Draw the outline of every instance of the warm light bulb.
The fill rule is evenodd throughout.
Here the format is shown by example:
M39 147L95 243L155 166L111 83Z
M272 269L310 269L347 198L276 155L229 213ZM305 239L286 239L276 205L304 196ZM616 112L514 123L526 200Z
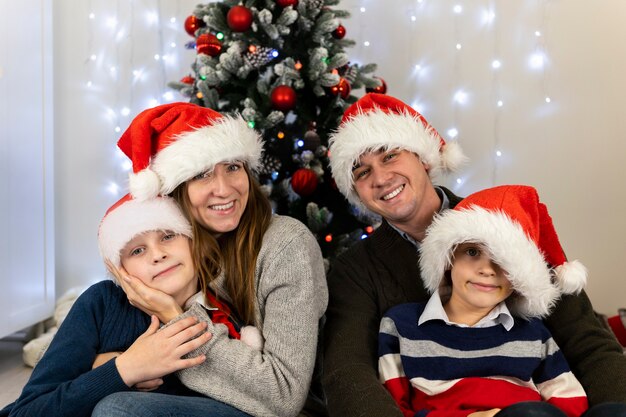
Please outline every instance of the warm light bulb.
M447 131L449 137L452 138L453 138L457 137L459 133L457 129L456 128L452 128Z
M497 106L500 107L504 106L503 105L503 101L502 100L498 100L497 102Z
M89 15L89 19L93 20L94 18L95 20L95 15L94 13L90 13Z
M492 67L493 69L497 69L501 68L501 62L498 60L493 60L492 63Z
M113 182L111 182L107 188L110 194L114 195L118 195L120 187L119 186L119 185Z
M543 54L538 52L538 53L531 55L529 62L531 68L536 69L542 69L544 65L544 62L545 58Z
M550 97L546 97L545 100L546 103L550 103L551 102L551 98Z
M453 9L456 14L460 14L461 13L463 9L461 5L455 5Z
M465 104L467 101L467 93L461 90L460 90L456 92L454 96L454 101L455 101L459 104Z
M366 41L363 43L365 47L370 46L370 42L368 41Z
M462 49L462 45L459 43L456 44L456 49L458 50Z
M121 109L120 114L123 116L128 116L130 113L130 109L127 107L125 107Z
M496 156L500 157L502 156L502 152L499 150L496 151Z

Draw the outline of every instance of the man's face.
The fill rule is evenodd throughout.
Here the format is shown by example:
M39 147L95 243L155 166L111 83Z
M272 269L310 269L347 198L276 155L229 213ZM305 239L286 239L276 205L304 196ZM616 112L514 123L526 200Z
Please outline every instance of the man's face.
M393 149L385 151L370 152L361 156L358 163L353 170L353 176L356 192L364 205L370 210L380 215L396 226L400 227L404 224L409 224L421 215L422 202L427 192L434 190L427 172L427 165L421 161L417 155L405 150Z

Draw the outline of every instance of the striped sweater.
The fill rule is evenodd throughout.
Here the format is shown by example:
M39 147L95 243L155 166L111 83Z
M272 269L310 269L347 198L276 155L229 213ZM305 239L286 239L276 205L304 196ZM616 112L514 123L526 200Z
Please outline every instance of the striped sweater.
M540 320L525 321L516 318L514 327L509 331L500 325L484 328L463 328L449 325L437 320L426 322L418 326L418 320L425 307L424 303L410 303L391 308L381 320L379 339L379 378L407 417L465 417L473 412L505 407L523 401L546 401L558 407L571 417L580 416L588 407L587 399L583 388L571 372L564 357L548 331Z

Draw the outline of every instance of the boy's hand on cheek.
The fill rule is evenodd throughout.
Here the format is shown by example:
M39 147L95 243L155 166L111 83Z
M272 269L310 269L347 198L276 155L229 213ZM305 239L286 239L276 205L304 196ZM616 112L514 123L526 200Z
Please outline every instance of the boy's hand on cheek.
M167 323L184 312L176 302L173 297L159 290L150 287L146 285L138 279L129 275L123 267L119 269L107 261L107 267L112 274L116 277L117 281L126 294L130 304L150 315L156 315L162 323Z

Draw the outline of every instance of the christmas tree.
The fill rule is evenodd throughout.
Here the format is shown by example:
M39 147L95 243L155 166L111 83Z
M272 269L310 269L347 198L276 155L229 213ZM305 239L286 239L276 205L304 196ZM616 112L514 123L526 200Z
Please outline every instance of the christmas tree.
M374 219L350 206L334 185L328 164L328 137L339 124L344 110L358 98L350 92L363 86L368 91L385 92L386 86L382 78L371 76L377 66L350 63L345 49L355 43L345 38L346 31L340 20L349 18L349 12L333 9L340 0L248 0L241 4L239 0L225 0L198 5L185 22L185 30L196 39L186 46L198 51L191 74L170 85L194 103L226 113L240 113L251 128L257 129L265 138L265 154L259 179L273 203L275 212L297 218L307 225L316 236L325 257L332 259L357 240L372 232Z

